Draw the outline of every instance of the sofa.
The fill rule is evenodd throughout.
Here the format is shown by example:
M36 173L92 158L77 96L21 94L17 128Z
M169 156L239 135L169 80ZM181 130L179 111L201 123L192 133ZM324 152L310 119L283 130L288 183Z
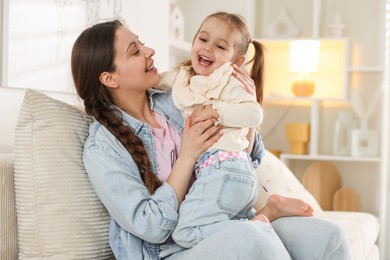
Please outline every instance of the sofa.
M0 154L0 225L1 229L0 260L11 259L114 259L108 243L108 235L109 215L94 193L90 185L82 163L82 150L84 141L88 133L88 126L92 119L81 109L50 97L37 91L27 90L20 110L15 132L14 150L13 154ZM261 183L268 188L268 193L261 189L255 208L263 207L269 195L276 193L303 199L312 205L315 215L340 223L347 233L350 249L353 259L379 259L379 252L376 243L379 231L379 223L376 217L370 214L361 212L345 212L323 211L315 199L304 187L295 176L277 157L267 151L264 159L257 171Z

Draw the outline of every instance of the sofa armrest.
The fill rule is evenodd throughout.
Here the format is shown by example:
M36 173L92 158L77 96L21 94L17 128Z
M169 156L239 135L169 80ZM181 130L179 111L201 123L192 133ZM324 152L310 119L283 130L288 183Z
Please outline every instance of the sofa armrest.
M17 227L16 211L15 202L14 178L13 163L13 155L2 155L1 153L0 158L0 226L0 259L17 259L18 255Z

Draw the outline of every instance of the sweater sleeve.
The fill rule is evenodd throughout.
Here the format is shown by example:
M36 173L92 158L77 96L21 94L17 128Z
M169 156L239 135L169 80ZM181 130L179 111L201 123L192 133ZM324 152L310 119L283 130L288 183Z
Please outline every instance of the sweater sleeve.
M261 124L263 117L263 113L261 105L256 101L256 98L248 93L240 82L231 75L227 84L223 90L219 98L211 102L214 110L215 108L220 116L218 123L224 126L229 127L255 127Z

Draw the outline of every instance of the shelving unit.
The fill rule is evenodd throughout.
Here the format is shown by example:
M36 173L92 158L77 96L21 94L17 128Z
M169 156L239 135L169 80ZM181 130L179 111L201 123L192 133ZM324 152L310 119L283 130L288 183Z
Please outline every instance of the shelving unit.
M291 101L301 101L306 102L310 104L310 117L308 121L311 127L310 130L310 145L309 154L303 155L297 155L285 153L281 154L281 158L287 165L290 160L309 160L313 161L317 160L334 161L364 162L380 163L381 157L358 157L348 156L330 155L324 154L319 151L319 147L318 143L320 131L320 125L319 121L321 106L321 102L325 101L330 102L337 102L348 103L349 101L347 97L333 98L320 98L304 97L300 97L278 96L274 95L272 96L266 96L265 99L268 102ZM345 66L345 71L348 73L382 73L383 69L379 66L365 67L351 67ZM349 86L345 86L346 90Z
M269 92L265 98L266 102L270 102L277 106L284 106L302 102L304 104L309 106L310 113L307 119L311 126L310 133L309 154L300 155L285 153L281 153L280 158L296 175L298 179L302 178L303 174L309 165L317 161L326 161L334 164L341 174L344 185L351 188L360 194L362 211L365 211L375 215L379 218L381 227L386 228L386 221L383 217L386 213L386 199L382 196L388 196L383 184L381 184L384 178L382 169L383 165L383 159L381 155L373 157L359 157L348 155L334 155L323 149L323 143L319 145L319 141L323 135L329 136L329 140L333 140L331 133L324 132L322 124L333 124L333 121L320 121L320 115L323 108L323 102L331 103L336 102L346 104L350 103L349 98L350 79L356 75L364 79L364 77L370 78L374 77L379 80L382 77L383 69L380 65L368 66L351 66L349 56L350 48L346 47L344 56L345 60L343 68L344 77L342 87L344 90L344 95L333 97L294 97L289 93L290 89L287 84L293 80L288 75L281 84L280 88L284 89L287 93ZM384 243L384 235L380 238L379 243ZM279 65L279 68L285 69L285 65ZM346 39L342 39L347 43L350 42ZM378 132L382 129L375 128ZM379 190L373 188L379 186ZM282 101L293 101L288 103ZM276 71L276 68L271 69Z
M337 102L347 104L350 102L348 96L349 96L350 74L355 74L359 73L368 74L381 74L383 70L381 66L350 66L350 41L346 38L328 39L330 38L317 38L321 43L321 47L320 62L318 72L311 77L316 83L316 88L314 94L309 97L301 97L293 96L289 86L296 76L293 72L290 72L288 63L289 47L289 42L296 39L258 39L264 44L267 51L265 77L264 93L266 102L277 102L282 101L303 102L308 103L310 107L310 118L307 120L310 125L310 141L309 154L304 157L306 159L311 157L314 158L324 155L319 146L320 132L321 129L319 120L323 102ZM339 157L325 155L322 159L332 161ZM357 161L346 156L342 159L348 161ZM293 157L289 159L301 159L301 157ZM380 159L373 160L379 162Z
M290 89L291 83L296 79L297 75L290 71L289 62L289 42L296 39L260 39L267 51L268 56L266 60L265 80L264 93L266 101L281 101L286 100L306 102L310 104L310 147L309 151L311 156L315 156L320 153L318 145L319 139L319 118L322 101L329 101L348 102L349 64L349 40L345 38L329 39L331 38L317 38L320 42L320 61L318 67L318 73L314 73L310 76L316 84L313 96L307 97L297 97L293 95Z

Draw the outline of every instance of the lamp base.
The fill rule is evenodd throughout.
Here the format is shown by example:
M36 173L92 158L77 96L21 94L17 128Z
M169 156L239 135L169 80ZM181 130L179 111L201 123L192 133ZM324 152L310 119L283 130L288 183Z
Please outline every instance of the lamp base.
M292 83L291 87L292 93L296 96L310 96L314 93L315 85L313 81L311 80L305 79L301 79L303 80L297 80Z

